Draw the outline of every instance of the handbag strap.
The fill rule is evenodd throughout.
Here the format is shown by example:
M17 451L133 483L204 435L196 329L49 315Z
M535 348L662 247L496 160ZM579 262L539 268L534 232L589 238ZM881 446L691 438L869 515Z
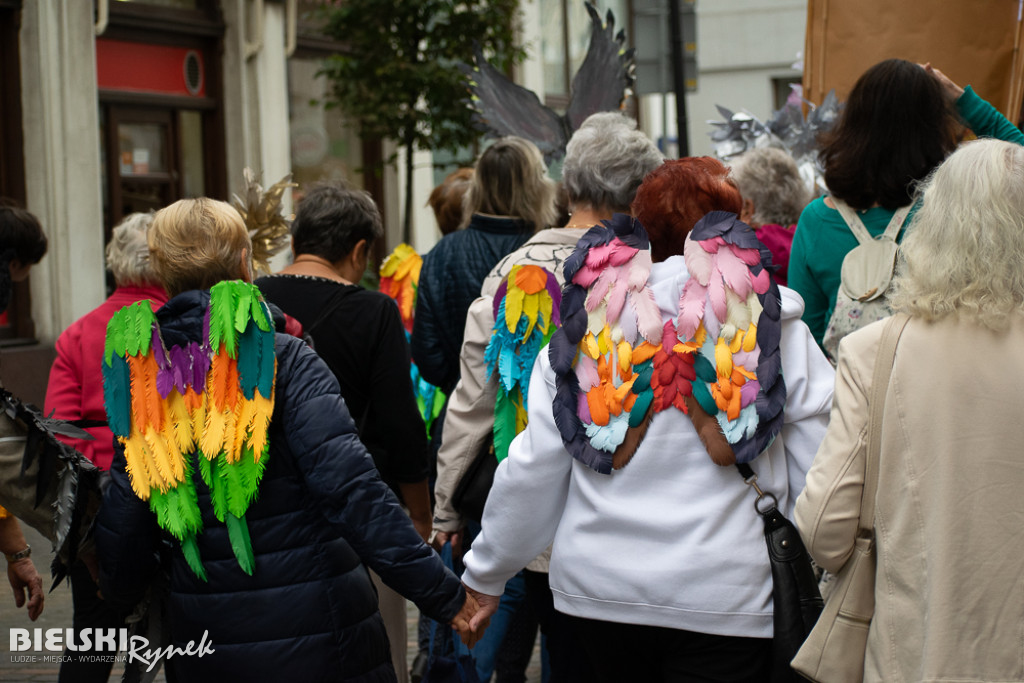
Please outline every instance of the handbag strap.
M873 533L875 500L877 491L879 464L881 445L881 430L885 399L889 383L898 341L909 319L908 315L900 313L888 318L880 341L873 374L869 398L869 420L867 436L867 450L865 466L865 478L862 492L860 520L858 526L860 532Z
M841 199L832 195L831 200L851 231L861 244L870 243L873 238L853 209ZM884 232L885 236L895 240L910 210L909 205L896 210Z

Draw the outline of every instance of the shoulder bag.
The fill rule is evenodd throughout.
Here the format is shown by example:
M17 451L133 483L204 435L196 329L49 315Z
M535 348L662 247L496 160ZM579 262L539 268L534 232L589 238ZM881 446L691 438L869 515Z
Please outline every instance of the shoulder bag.
M860 683L863 679L867 639L875 605L874 592L877 559L873 526L879 464L882 414L898 340L909 318L903 313L890 318L883 333L877 355L870 393L868 436L864 480L857 537L852 555L833 580L834 586L817 623L792 662L793 669L811 681L823 683Z

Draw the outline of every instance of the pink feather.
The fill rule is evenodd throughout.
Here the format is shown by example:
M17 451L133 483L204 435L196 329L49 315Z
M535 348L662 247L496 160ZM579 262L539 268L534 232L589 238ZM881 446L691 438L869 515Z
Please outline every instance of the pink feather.
M577 411L579 419L585 424L591 424L592 420L587 399L586 392L581 391L578 395L578 404Z
M693 338L704 314L707 292L707 288L691 277L685 284L680 297L677 325L679 336L686 340Z
M644 251L636 254L630 262L628 268L627 282L628 286L631 290L636 291L646 286L652 265L651 257L649 251Z
M764 294L769 290L771 282L769 274L766 269L762 269L760 273L752 276L752 283L754 291L759 294Z
M625 302L628 289L628 285L624 277L620 277L613 285L609 294L607 308L606 320L610 323L618 322Z
M600 268L594 268L588 265L583 265L577 272L572 279L573 282L585 288L589 288L592 283L596 280L602 271Z
M612 253L615 243L619 240L614 240L606 244L592 247L588 250L585 261L586 265L591 268L598 270L603 269L607 264Z
M597 279L591 287L585 301L585 307L588 312L592 312L596 309L609 293L609 291L616 283L617 268L605 268L599 275Z
M615 266L621 266L635 258L639 251L638 249L627 245L616 238L610 245L612 248L608 258L609 264Z
M725 286L722 277L716 273L711 278L708 284L708 297L715 315L720 321L725 319L727 314L727 304L725 290Z
M580 353L575 369L576 374L580 385L581 391L585 392L591 388L596 386L601 382L597 370L597 364L592 358Z
M650 289L646 288L630 294L630 302L636 315L638 331L645 339L655 344L659 344L662 336L662 324L660 311L655 301L653 293Z
M756 369L759 361L760 352L759 347L755 346L753 350L748 352L740 350L739 352L733 354L733 362L734 366L741 366L748 369Z
M755 401L760 388L760 386L757 380L748 380L741 388L741 407L746 407Z
M690 237L687 236L684 247L684 258L687 269L691 277L695 279L703 285L707 285L712 272L712 259L710 254L706 251L701 243L693 241Z
M700 243L703 246L704 250L711 254L714 254L718 252L720 247L724 246L727 244L721 236L717 236L712 238L701 240Z
M708 336L712 342L717 339L721 330L721 324L720 320L716 315L713 307L708 307L705 302L705 307L703 319L704 326Z
M735 255L731 249L720 249L714 259L714 263L726 285L736 293L741 300L745 300L751 291L751 275L749 267Z
M759 249L745 248L740 247L737 245L731 243L730 249L735 256L748 266L753 266L761 263L761 255Z

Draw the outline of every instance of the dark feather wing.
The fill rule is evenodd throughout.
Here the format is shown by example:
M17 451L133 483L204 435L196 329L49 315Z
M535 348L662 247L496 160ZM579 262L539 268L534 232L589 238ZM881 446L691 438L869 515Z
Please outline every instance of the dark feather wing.
M624 32L614 33L615 20L612 12L608 10L606 23L602 24L599 12L589 3L585 3L586 8L591 20L591 38L587 54L581 67L573 78L569 105L566 114L571 131L576 130L589 115L606 111L618 111L634 81L634 49L624 50L625 38Z
M569 137L565 121L553 111L542 104L535 93L512 82L501 72L486 61L479 47L475 46L475 67L461 64L460 69L469 79L476 124L494 136L519 136L536 144L548 162L562 156Z

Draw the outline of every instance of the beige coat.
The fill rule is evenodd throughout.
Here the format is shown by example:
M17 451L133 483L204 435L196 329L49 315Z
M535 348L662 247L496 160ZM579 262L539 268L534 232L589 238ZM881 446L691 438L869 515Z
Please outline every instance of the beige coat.
M1024 318L1017 317L1007 333L997 334L967 323L910 321L899 343L885 403L875 521L879 560L876 577L876 609L869 633L865 670L865 681L1024 681L1024 400ZM858 521L863 480L871 376L883 325L880 321L849 336L841 344L830 425L796 505L795 520L813 558L826 569L837 572L851 555Z
M588 229L552 228L537 233L519 249L502 259L485 279L480 296L470 307L460 356L461 378L449 399L442 434L442 445L438 454L434 529L453 533L465 524L451 504L451 497L465 472L493 429L497 387L486 371L484 352L491 337L494 323L493 296L514 265L527 264L542 266L555 274L562 284L562 263L573 251L578 240L586 233ZM548 553L527 565L531 570L547 572Z

